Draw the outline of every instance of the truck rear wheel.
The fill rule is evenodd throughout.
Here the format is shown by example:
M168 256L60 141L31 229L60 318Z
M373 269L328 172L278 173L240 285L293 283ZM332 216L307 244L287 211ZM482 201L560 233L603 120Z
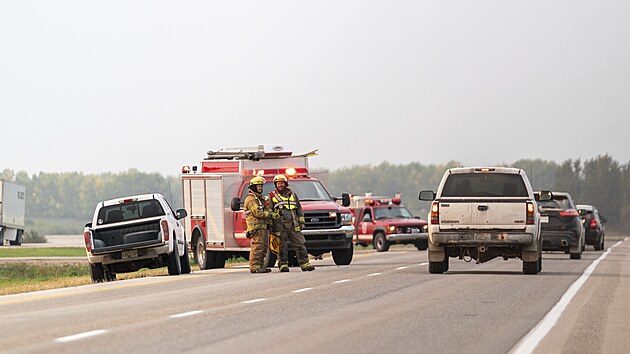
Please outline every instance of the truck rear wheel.
M94 264L90 263L90 265L91 277L94 283L98 283L103 282L105 278L104 271L103 267L101 263L98 263Z
M429 261L429 272L432 274L441 274L447 271L448 271L449 265L449 257L445 255L445 259L443 261L439 262L433 262Z
M180 257L181 271L182 274L189 274L191 271L190 261L189 257L187 244L185 236L184 237L184 252L183 256Z
M541 271L542 267L542 256L535 262L527 262L523 261L523 273L526 274L537 274Z
M168 255L167 264L168 271L169 275L180 275L182 270L181 271L181 266L180 257L178 253L176 238L173 235L172 243L173 241L173 249L172 253Z
M378 232L374 237L373 241L375 249L379 252L385 252L389 250L390 245L386 238L384 233L380 232Z
M16 245L18 246L22 244L23 238L23 230L19 230L18 228L15 241L9 241L10 245Z
M348 265L351 263L353 256L353 246L354 245L350 244L350 247L346 249L333 250L332 253L332 257L336 265Z
M194 255L195 262L197 263L201 271L202 270L209 269L208 266L208 260L207 253L205 247L205 243L203 237L201 237L201 236L197 238Z

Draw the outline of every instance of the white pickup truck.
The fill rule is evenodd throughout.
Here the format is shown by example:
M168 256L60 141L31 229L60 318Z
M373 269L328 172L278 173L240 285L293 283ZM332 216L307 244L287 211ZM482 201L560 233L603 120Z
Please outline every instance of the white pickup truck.
M98 203L91 223L86 224L84 232L84 239L93 281L98 282L115 280L115 274L136 271L142 268L157 268L167 266L169 275L187 274L191 271L184 228L179 220L187 216L186 210L182 209L174 211L163 196L159 194L146 194L109 200Z
M443 273L449 270L449 257L456 257L468 261L475 259L479 264L501 256L505 260L512 258L520 258L523 262L523 274L538 274L542 268L542 241L540 227L540 216L530 183L524 171L520 169L501 167L484 167L482 168L454 168L446 171L436 193L432 191L420 191L419 200L432 202L429 214L429 242L428 253L430 273ZM539 194L540 200L549 200L552 196L551 192L544 191Z

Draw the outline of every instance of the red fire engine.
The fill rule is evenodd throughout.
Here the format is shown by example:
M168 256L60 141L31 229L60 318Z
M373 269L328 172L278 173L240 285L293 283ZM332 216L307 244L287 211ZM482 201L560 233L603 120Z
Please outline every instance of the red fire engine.
M208 151L207 156L201 163L201 171L195 166L184 166L182 170L182 187L184 207L189 215L185 220L186 235L189 235L189 246L200 269L222 268L229 257L249 257L250 241L246 236L246 222L242 208L243 202L249 191L248 186L250 178L263 175L266 179L262 195L266 195L275 188L272 181L275 175L284 174L289 180L289 187L300 199L305 216L305 228L302 232L306 240L306 248L311 255L318 256L331 251L335 265L349 265L353 257L353 242L354 228L352 224L352 214L347 207L350 203L349 195L345 193L339 198L331 196L321 182L309 173L308 157L316 155L316 150L306 154L293 155L289 145L261 145L253 147L221 149L217 151ZM289 258L290 265L297 265L297 260L290 247ZM269 254L267 266L272 266L275 261L275 254ZM342 206L336 203L341 198Z
M428 246L428 229L426 221L414 217L411 213L401 202L400 196L390 197L372 196L370 192L363 196L352 196L350 209L354 215L355 236L354 243L365 246L372 244L377 251L382 252L388 251L391 244L414 244L418 250L426 250Z

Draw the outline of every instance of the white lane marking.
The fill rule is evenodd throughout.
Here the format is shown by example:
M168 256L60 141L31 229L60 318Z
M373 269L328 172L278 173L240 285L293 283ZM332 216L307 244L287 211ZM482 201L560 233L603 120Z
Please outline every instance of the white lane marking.
M343 280L336 281L333 283L338 284L352 281L349 279L345 279Z
M294 293L298 293L308 291L313 289L309 287L310 288L304 288L292 291Z
M534 328L523 337L510 353L513 354L524 354L532 353L557 322L563 312L569 304L571 300L595 269L599 262L605 258L611 251L615 247L624 241L619 241L611 247L590 265L584 271L581 277L574 282L556 304Z
M259 298L257 299L250 300L244 301L243 301L240 303L246 304L259 302L267 300L266 298Z
M171 315L168 317L173 318L181 318L195 315L205 312L202 310L195 310L197 311L193 311L182 313Z
M383 273L378 272L376 273L369 274L367 275L368 277L373 276L380 275Z
M420 263L417 265L421 266L428 265L428 263Z
M395 269L398 270L406 269L409 267L405 266L402 266Z
M92 331L76 334L63 337L57 338L53 341L60 343L64 343L78 340L87 338L92 337L103 334L109 332L106 330L96 330Z

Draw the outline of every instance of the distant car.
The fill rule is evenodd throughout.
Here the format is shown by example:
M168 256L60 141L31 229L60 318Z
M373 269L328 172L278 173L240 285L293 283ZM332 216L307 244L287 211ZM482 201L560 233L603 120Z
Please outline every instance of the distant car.
M597 208L591 205L577 205L578 212L582 221L585 231L585 240L587 245L593 245L595 250L604 250L605 234L605 224L607 220L604 216L600 214Z
M542 237L542 247L544 251L563 251L570 254L570 259L581 259L582 253L585 247L585 235L584 228L577 209L569 193L563 192L553 192L553 196L551 200L547 201L539 201L539 197L540 193L535 193L542 221L541 225Z

